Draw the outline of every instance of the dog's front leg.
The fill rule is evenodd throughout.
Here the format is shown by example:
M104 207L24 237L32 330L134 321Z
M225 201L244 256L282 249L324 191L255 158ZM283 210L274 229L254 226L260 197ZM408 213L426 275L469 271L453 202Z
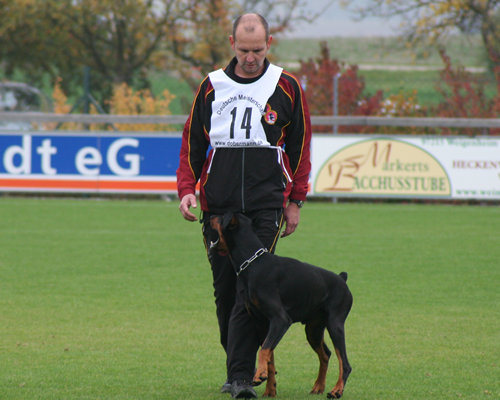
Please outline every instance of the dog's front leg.
M256 371L253 380L254 384L259 384L268 379L269 373L268 366L271 360L273 354L273 350L269 349L263 349L263 348L259 351L258 358L258 362Z
M257 370L256 371L253 381L258 384L268 379L268 366L273 355L273 351L288 329L292 322L290 318L283 312L281 316L272 319L270 322L268 333L262 345L262 347L259 353Z
M268 379L267 379L265 392L263 393L263 397L275 397L277 393L276 390L276 377L275 379L276 372L274 360L274 353L275 352L271 351L270 361L268 363Z

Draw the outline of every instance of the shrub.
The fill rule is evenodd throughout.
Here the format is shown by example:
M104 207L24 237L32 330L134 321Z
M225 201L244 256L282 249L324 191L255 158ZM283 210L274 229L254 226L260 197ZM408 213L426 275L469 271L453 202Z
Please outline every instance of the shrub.
M171 115L170 105L175 96L166 89L163 92L161 97L155 98L148 89L138 90L131 89L125 82L114 86L112 95L108 102L110 113L117 115ZM167 131L173 129L167 125L147 123L137 124L122 124L118 123L111 126L108 124L90 124L87 128L91 130L115 129L121 131ZM54 105L54 113L67 114L71 112L72 106L68 103L68 99L61 87L61 80L57 79L55 84L52 96ZM58 128L67 130L84 129L83 123L62 123ZM49 123L44 125L46 129L55 129L58 123ZM94 104L90 104L90 114L97 114L98 112Z
M362 116L381 115L383 108L383 91L378 91L373 95L364 95L365 84L364 78L358 75L358 65L349 65L330 58L329 50L326 42L320 42L320 57L315 60L301 61L298 73L305 87L305 92L311 115L334 115L333 103L334 91L334 78L338 78L338 115L358 115ZM364 126L340 126L338 132L369 132L380 131L380 127ZM332 128L328 126L315 126L315 132L331 132Z
M444 68L440 74L440 79L436 86L436 90L442 95L443 101L432 112L432 114L439 117L456 118L498 118L500 115L500 96L499 92L493 99L488 99L485 94L485 86L484 82L476 77L462 66L453 68L450 58L443 49L440 54L444 64ZM473 136L478 133L478 128L465 128L461 129L451 128L443 128L442 133L446 135L459 133ZM500 129L491 129L489 134L500 134Z

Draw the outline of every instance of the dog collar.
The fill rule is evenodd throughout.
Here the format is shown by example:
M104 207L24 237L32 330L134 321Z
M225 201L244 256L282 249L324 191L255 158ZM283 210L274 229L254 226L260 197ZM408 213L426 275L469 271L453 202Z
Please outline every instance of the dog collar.
M241 272L245 270L253 261L268 251L266 248L259 248L261 249L257 250L255 254L247 260L242 263L239 268L239 271L236 272L236 275L239 276Z

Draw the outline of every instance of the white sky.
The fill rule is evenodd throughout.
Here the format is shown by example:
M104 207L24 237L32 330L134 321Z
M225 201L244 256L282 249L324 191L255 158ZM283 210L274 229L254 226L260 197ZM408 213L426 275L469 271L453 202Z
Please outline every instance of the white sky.
M392 19L390 20L372 17L373 18L366 18L360 22L353 20L353 12L341 7L338 1L332 5L312 24L299 24L295 27L293 32L286 33L286 37L311 37L316 38L321 37L344 36L387 36L396 35L396 29L402 20L398 19ZM313 0L308 3L313 11L320 11L325 5L325 0ZM354 6L362 6L368 2L364 0L350 1L350 8Z

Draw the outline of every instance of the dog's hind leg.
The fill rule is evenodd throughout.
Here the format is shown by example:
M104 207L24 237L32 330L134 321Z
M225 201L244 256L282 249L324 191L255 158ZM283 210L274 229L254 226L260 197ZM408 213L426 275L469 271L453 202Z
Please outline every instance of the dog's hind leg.
M263 397L276 397L277 392L276 389L276 372L274 360L274 352L271 352L271 355L270 360L268 364L268 378L266 384L266 388L263 394Z
M324 392L326 384L326 378L328 367L329 359L331 355L331 352L326 345L324 341L324 335L325 323L323 319L317 319L307 322L305 328L306 336L309 343L313 350L317 353L319 361L319 372L315 383L310 393L313 394L321 394Z
M339 377L335 386L327 396L329 398L339 398L342 396L347 379L351 371L352 370L347 358L345 342L344 321L340 321L336 319L333 320L329 319L327 327L331 338L334 345L339 364Z

